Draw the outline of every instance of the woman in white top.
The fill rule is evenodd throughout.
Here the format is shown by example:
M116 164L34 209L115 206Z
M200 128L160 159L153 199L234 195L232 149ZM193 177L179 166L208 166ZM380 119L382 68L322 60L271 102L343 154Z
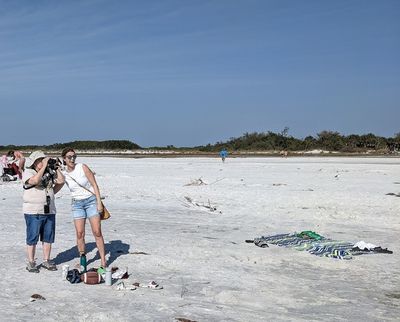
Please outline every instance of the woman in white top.
M106 267L104 240L102 236L100 215L103 211L103 206L101 200L99 188L94 175L87 165L75 162L77 156L75 152L72 148L65 148L62 152L62 157L66 166L65 173L65 181L71 192L72 200L72 212L76 233L78 250L81 256L85 256L85 227L86 219L89 219L93 235L95 239L101 260L102 269Z

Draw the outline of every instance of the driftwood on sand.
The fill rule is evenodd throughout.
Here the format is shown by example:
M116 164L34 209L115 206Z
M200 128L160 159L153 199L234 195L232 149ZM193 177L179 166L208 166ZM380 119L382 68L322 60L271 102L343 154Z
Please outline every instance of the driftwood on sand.
M193 205L197 207L204 208L211 212L215 212L217 211L217 207L211 204L210 200L208 198L208 202L206 203L194 201L191 197L185 196L184 198L187 204ZM222 213L220 210L219 213Z

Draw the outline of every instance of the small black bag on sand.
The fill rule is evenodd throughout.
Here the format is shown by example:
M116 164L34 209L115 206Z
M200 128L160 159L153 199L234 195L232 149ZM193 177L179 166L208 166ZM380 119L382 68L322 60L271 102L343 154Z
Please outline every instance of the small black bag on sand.
M81 281L80 274L78 270L77 269L73 269L68 271L66 279L73 284L82 282Z

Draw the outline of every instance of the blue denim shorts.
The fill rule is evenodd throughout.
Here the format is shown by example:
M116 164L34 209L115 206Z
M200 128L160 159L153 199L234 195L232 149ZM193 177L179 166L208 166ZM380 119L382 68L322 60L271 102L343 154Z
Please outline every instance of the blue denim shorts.
M73 219L83 219L90 218L94 216L99 215L97 208L97 203L96 198L94 195L90 197L85 199L80 200L74 199L72 201L72 211Z
M26 244L31 246L36 245L40 236L40 241L48 243L54 243L55 235L55 225L56 221L55 218L55 214L48 214L44 215L38 214L24 214L26 223Z

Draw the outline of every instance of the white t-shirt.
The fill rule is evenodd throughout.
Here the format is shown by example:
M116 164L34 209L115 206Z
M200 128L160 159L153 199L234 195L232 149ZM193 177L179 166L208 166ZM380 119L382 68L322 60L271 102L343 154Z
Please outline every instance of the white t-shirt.
M80 186L83 186L91 191L95 191L94 190L84 172L83 168L83 164L77 163L74 170L70 172L64 170L63 173L65 177L65 181L71 192L72 198L76 200L81 200L86 199L94 195ZM73 180L75 178L76 182Z
M44 214L44 207L46 204L46 196L50 196L50 203L49 214L56 214L56 209L54 199L54 193L53 186L50 182L48 189L47 187L47 193L45 188L40 185L40 184L29 189L24 189L23 198L23 214L30 214L34 215L39 214ZM22 180L22 184L26 184L29 179L38 173L34 169L28 168L23 172Z

